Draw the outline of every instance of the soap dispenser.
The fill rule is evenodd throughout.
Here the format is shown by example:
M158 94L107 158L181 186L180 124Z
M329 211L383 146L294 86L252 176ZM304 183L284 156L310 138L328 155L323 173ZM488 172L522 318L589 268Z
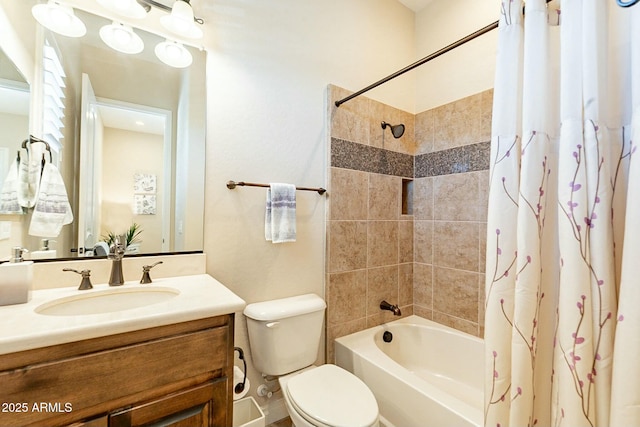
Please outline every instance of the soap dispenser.
M12 250L12 256L9 262L0 264L0 306L25 303L30 301L33 276L33 261L24 261L23 256L25 249L15 246Z

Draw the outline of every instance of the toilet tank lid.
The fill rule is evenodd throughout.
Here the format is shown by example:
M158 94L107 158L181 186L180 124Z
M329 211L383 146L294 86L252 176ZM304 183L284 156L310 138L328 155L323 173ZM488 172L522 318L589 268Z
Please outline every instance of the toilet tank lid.
M249 318L260 321L274 321L290 317L320 311L326 309L326 303L322 298L315 294L307 294L280 299L249 304L244 308L244 314Z

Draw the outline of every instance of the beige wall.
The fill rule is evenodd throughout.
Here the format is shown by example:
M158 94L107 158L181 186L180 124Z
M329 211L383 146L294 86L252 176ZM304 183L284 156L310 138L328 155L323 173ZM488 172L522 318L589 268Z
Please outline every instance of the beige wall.
M224 184L230 179L264 183L285 182L312 187L326 186L328 131L326 92L329 81L344 87L360 87L402 67L414 59L414 14L395 0L355 0L250 2L216 1L216 15L212 23L214 34L207 64L208 78L207 168L205 218L205 251L207 255L207 271L249 303L311 292L324 296L325 246L325 211L327 197L311 192L297 192L297 243L273 244L264 240L265 189L247 187L228 190ZM252 385L251 395L270 412L267 420L285 416L281 392L276 393L270 400L256 396L255 390L263 381L253 367L244 317L237 316L236 343L248 352L249 375ZM378 95L389 102L393 99L407 109L412 109L414 81L411 75L406 80L381 89Z
M497 30L493 30L429 62L414 71L416 80L415 113L419 113L489 89L493 87L495 71L495 62L497 47ZM422 58L498 20L501 2L497 0L434 0L416 14L416 40L417 58Z
M141 251L147 253L160 252L162 245L162 217L163 195L165 187L163 168L164 151L163 153L164 139L162 135L144 133L104 127L102 178L102 196L101 213L102 221L100 235L105 235L110 231L120 234L135 222L141 225ZM156 203L157 215L134 215L132 210L134 195L134 177L135 173L155 174L157 181ZM117 164L119 168L113 168Z

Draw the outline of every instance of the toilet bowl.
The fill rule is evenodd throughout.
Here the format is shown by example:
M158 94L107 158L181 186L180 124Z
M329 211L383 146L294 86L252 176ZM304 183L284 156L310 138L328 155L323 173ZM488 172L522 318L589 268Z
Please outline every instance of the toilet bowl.
M335 365L326 364L317 367L315 366L278 378L284 397L286 406L293 423L297 427L378 427L378 407L374 395L361 380L349 372Z
M247 321L252 358L255 367L266 376L277 376L283 392L286 407L293 422L296 427L378 427L379 412L377 403L374 396L365 383L351 373L335 365L329 364L314 366L319 347L326 305L323 299L313 293L281 299L251 304L247 305L244 311Z

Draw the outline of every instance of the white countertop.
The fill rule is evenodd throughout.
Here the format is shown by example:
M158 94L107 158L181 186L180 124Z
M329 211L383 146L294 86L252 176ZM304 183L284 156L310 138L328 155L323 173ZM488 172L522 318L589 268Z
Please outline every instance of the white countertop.
M80 291L75 287L38 290L32 292L31 299L28 303L0 307L0 354L4 354L138 330L242 311L247 303L215 279L207 274L154 279L151 285L141 285L137 281L127 282L119 288L154 286L175 288L181 292L175 298L141 307L101 314L66 316L37 314L34 310L40 305L57 299L111 289L118 289L104 284L94 284L91 290Z

